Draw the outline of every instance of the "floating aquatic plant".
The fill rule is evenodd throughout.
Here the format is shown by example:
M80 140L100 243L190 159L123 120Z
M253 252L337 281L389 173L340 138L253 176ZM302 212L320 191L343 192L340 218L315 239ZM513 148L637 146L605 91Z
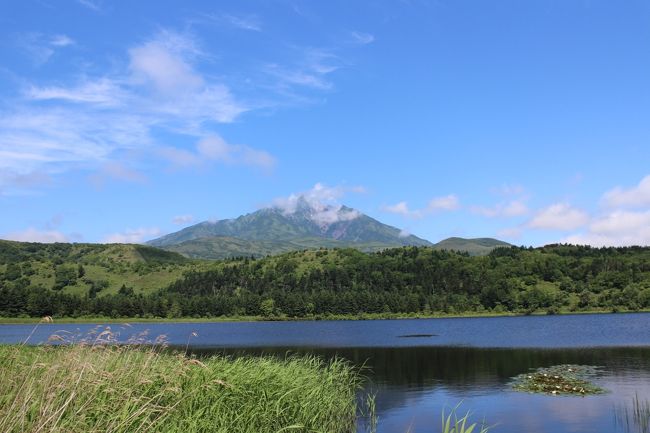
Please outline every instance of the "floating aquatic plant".
M590 381L598 372L598 367L583 365L558 365L546 368L540 368L533 372L522 374L515 377L511 383L513 389L519 391L557 395L587 395L600 394L606 391Z

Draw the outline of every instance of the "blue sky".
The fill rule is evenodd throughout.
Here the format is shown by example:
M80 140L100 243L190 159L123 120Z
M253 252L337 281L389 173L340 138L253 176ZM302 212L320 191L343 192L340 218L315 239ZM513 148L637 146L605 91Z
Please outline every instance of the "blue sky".
M253 211L294 194L305 193L329 203L343 203L387 223L435 242L449 236L496 237L518 244L535 246L558 241L599 245L650 244L650 3L646 1L424 1L175 1L137 2L24 0L0 5L0 238L35 241L141 242L203 220L229 218Z

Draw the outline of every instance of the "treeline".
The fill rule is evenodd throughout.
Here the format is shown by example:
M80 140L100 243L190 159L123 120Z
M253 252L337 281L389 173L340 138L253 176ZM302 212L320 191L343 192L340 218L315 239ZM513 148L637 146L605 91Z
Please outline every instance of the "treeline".
M371 313L413 314L481 312L512 312L521 313L593 310L634 310L650 308L650 247L598 248L563 245L553 245L540 248L497 248L488 256L474 257L461 253L434 250L426 247L405 247L369 254L350 249L295 252L257 260L246 259L217 262L208 270L186 272L182 278L152 293L140 293L124 286L117 294L94 296L75 296L27 284L27 278L17 279L23 283L0 281L0 316L28 315L32 316L53 315L66 316L97 315L119 317L205 317L241 315L276 317L300 317Z

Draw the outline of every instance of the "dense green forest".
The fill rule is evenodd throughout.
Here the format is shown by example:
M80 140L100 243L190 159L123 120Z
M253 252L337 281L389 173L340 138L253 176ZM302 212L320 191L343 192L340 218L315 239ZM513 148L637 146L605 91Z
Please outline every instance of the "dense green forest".
M506 247L496 249L486 256L478 257L451 251L440 251L427 247L402 247L375 253L365 253L352 249L301 251L261 259L243 258L212 262L187 260L178 255L148 247L71 244L44 245L1 242L0 247L0 317L52 315L75 317L87 315L114 317L207 317L225 316L302 317L391 313L400 315L446 313L551 313L594 310L614 311L650 308L650 247L594 248L584 246L552 245L540 248Z

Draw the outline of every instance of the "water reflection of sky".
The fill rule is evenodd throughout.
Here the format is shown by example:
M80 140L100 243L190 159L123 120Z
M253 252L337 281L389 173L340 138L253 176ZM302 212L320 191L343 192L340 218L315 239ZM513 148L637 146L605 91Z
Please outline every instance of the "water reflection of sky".
M511 391L505 382L496 375L478 381L474 384L445 383L438 380L432 381L429 386L414 386L407 384L395 384L385 383L376 385L379 422L378 433L421 433L439 431L442 407L451 407L462 401L460 413L471 410L474 421L481 422L484 418L488 425L495 425L491 431L505 433L535 432L543 433L584 432L603 433L626 432L625 425L615 420L616 408L631 403L636 395L650 399L650 351L635 352L642 358L631 359L625 351L608 351L607 367L595 381L601 386L608 390L607 394L582 397L541 395ZM560 358L567 354L556 353ZM644 364L645 368L639 369Z
M202 355L217 353L236 354L270 354L284 357L288 353L313 353L327 358L335 356L343 357L358 365L364 365L376 398L379 419L378 433L431 433L440 431L441 411L462 401L461 412L471 410L477 422L485 418L494 433L567 433L572 432L625 433L625 423L616 422L616 409L631 404L636 394L643 400L650 399L650 314L571 316L382 321L226 323L179 323L110 325L122 341L146 331L152 340L164 333L169 342ZM560 364L579 364L602 366L596 382L610 391L604 395L581 397L548 396L513 392L508 385L511 378L534 369ZM0 325L0 343L19 343L33 331L30 342L36 344L44 341L56 331L81 338L97 326L52 324L36 327L29 325ZM402 338L398 336L424 333L436 335L428 338Z

